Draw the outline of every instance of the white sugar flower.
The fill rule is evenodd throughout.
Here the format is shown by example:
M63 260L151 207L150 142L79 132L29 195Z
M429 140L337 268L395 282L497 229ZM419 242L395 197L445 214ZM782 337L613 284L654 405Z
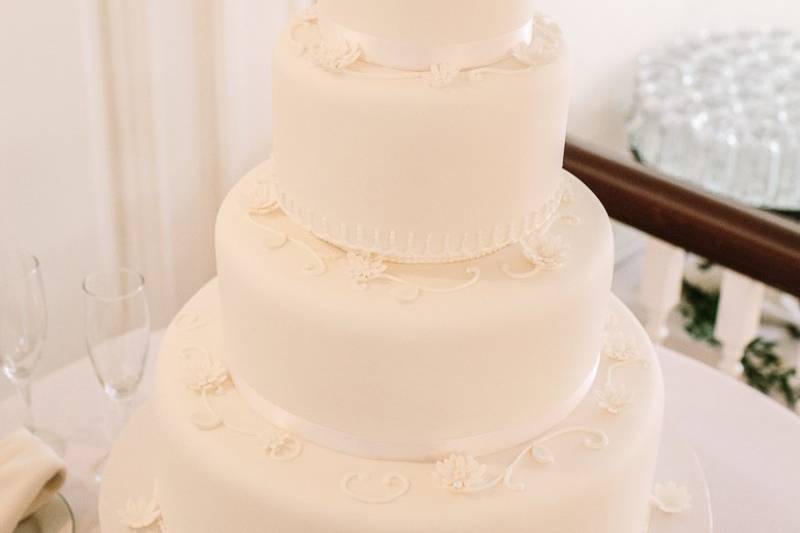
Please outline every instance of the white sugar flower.
M538 12L534 14L534 25L543 30L547 30L551 34L557 35L561 33L561 30L556 21L544 13Z
M529 44L520 44L513 50L513 54L516 59L527 65L534 66L546 64L554 60L558 55L561 32L560 28L548 18L543 16L537 16L535 21L536 25L534 36Z
M270 180L259 180L255 185L254 189L251 195L249 208L251 213L256 214L264 214L275 210L278 206L273 184Z
M158 504L154 498L147 500L143 498L134 499L130 497L126 503L125 507L118 512L119 517L123 524L132 529L142 529L150 527L160 519L161 513Z
M379 276L388 269L383 259L379 256L372 254L351 251L347 253L345 270L357 285L362 285Z
M607 331L603 347L603 356L609 359L620 362L625 362L639 359L640 357L637 347L633 344L619 331Z
M460 454L451 454L447 459L437 462L435 468L435 473L443 487L455 492L463 491L472 488L478 487L486 482L484 478L487 470L487 466L477 462L475 458L471 456Z
M425 76L432 87L443 87L449 85L454 82L460 73L460 69L452 65L442 63L440 64L431 65L430 72Z
M262 435L260 439L260 443L263 448L269 452L278 453L285 451L288 447L293 445L294 439L287 432L280 432L278 433L271 433Z
M669 514L678 514L683 513L691 509L692 505L692 500L691 495L686 486L680 486L673 482L662 484L656 484L653 491L653 503L663 512Z
M567 246L563 239L559 236L553 237L543 236L535 234L531 234L521 241L523 253L528 260L535 266L545 270L556 270L562 267L566 261Z
M216 394L221 394L224 390L224 386L229 378L228 370L220 363L213 361L195 361L187 364L185 376L184 380L188 388L199 393L208 392Z
M296 458L302 451L302 444L293 436L290 433L283 431L277 432L266 432L259 436L258 440L260 445L272 459L287 461Z
M568 205L572 204L575 200L574 192L571 187L567 185L563 185L563 186L560 192L560 201L561 205Z
M361 50L359 46L345 41L334 45L324 41L322 41L310 50L311 57L316 65L326 70L333 72L341 72L358 60L361 55Z
M318 20L319 14L318 6L316 3L301 11L299 14L300 19L307 22L312 22Z
M599 407L613 414L618 414L622 412L626 406L632 402L633 398L632 393L628 392L625 386L621 384L616 386L612 384L608 383L597 393Z

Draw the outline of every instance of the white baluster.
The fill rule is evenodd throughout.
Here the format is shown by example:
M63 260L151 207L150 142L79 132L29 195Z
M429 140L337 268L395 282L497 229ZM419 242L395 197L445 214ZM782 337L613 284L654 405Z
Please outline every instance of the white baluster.
M680 301L686 254L684 250L652 237L647 239L640 291L640 300L646 310L645 328L655 343L661 343L666 338L668 331L666 324L669 314Z
M722 344L722 359L718 365L720 369L734 376L740 376L743 370L741 360L744 351L748 344L757 336L759 327L765 288L763 284L733 271L725 270L722 280L719 305L715 327L715 336Z
M800 328L800 299L787 294L782 294L780 297L780 305L786 310L788 322ZM793 362L795 367L800 373L800 340L796 344L796 356ZM797 408L800 409L800 404Z

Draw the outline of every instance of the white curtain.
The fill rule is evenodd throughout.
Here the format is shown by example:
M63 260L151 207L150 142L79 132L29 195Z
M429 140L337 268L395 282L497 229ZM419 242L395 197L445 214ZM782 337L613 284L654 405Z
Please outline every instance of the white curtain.
M270 77L271 52L276 36L296 5L289 1L237 0L88 0L84 6L88 83L93 95L93 135L96 158L96 187L107 200L101 203L99 227L103 228L103 260L109 265L128 265L141 269L146 275L156 324L165 324L178 308L214 273L213 228L217 209L226 191L245 171L269 155L271 112Z
M165 325L183 303L215 273L213 230L217 206L236 179L269 155L271 142L270 59L275 39L291 13L305 3L297 0L4 0L0 24L0 248L21 248L40 256L44 273L50 325L40 375L84 355L81 278L91 272L123 264L145 272L155 328ZM0 397L11 391L5 380L0 379Z

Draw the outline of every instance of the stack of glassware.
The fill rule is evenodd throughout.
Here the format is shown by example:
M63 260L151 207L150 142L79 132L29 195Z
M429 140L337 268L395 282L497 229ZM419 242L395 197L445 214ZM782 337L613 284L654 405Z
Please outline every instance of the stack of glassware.
M757 207L790 211L800 211L800 36L787 31L765 30L718 33L704 31L694 36L680 39L663 48L639 58L634 104L628 125L631 147L642 162L676 178L687 180L711 191Z

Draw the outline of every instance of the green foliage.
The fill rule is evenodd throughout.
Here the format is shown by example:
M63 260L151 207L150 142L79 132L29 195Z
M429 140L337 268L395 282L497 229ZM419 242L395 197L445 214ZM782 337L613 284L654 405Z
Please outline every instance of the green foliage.
M699 287L684 280L682 290L682 300L678 310L684 319L684 328L689 335L698 340L717 347L720 343L714 337L714 328L720 296L718 292L708 292Z
M634 145L632 142L631 147L631 153L635 161L640 164L644 164L644 161L639 151Z
M768 341L762 338L757 338L748 345L741 361L744 368L744 374L749 384L765 394L776 392L781 395L787 404L793 409L797 404L800 393L800 386L793 384L793 379L796 374L796 369L785 367L781 358L775 351L775 342Z
M748 384L768 395L778 393L790 407L795 407L800 399L800 386L795 384L796 369L786 368L781 357L775 351L776 343L757 337L747 347L741 361L744 368L744 375ZM682 291L682 300L678 310L684 319L684 328L689 335L698 340L717 347L720 343L714 336L714 328L719 302L719 292L709 292L684 280ZM800 333L794 325L787 325L788 332L795 338L800 337ZM711 263L704 263L699 267L703 270L710 268Z

